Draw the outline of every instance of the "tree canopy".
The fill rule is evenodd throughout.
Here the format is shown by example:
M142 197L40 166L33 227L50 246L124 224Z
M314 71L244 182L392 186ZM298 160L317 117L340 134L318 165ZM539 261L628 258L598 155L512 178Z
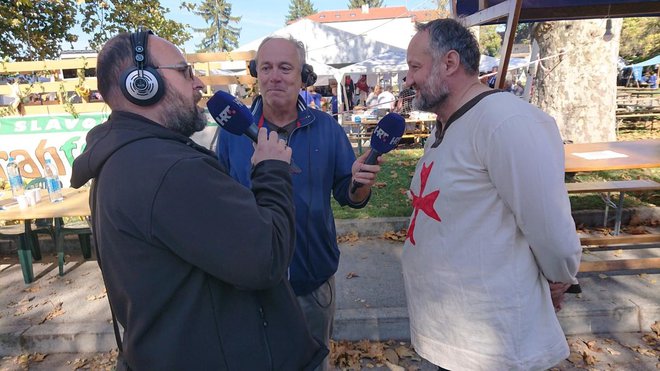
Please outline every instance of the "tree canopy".
M186 30L186 25L167 18L170 9L162 6L159 0L143 0L139 2L132 0L78 0L83 18L81 24L82 30L90 36L89 44L92 49L99 50L108 39L120 32L133 32L141 25L178 46L182 46L191 36Z
M184 7L188 7L193 13L203 18L210 27L204 28L192 28L193 31L204 33L204 37L201 42L197 45L197 52L207 52L230 51L238 46L238 39L240 35L241 28L230 25L230 23L239 23L242 17L235 17L231 16L231 10L232 6L227 0L206 0L198 5L184 3Z
M314 14L318 12L314 7L311 0L291 0L289 7L289 12L285 19L285 25L291 22Z
M498 56L502 40L501 36L497 32L497 25L489 25L485 26L481 26L479 34L479 44L481 49L481 53L486 55L493 56L493 57Z
M74 0L46 1L20 0L12 1L0 1L0 28L3 32L0 38L0 54L4 58L16 61L47 59L53 59L60 56L62 42L75 42L79 38L70 31L75 25L75 19L77 12Z
M621 36L622 41L620 44L619 55L629 62L634 63L649 59L660 54L660 17L646 17L642 18L624 18Z
M383 5L383 0L349 0L348 7L350 9L359 8L363 5L369 5L370 8L375 8L384 6Z

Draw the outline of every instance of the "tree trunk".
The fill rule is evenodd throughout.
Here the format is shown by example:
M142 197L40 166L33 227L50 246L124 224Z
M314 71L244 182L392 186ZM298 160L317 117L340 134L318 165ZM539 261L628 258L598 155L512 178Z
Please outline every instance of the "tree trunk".
M532 35L539 44L539 59L551 57L542 61L537 69L532 102L555 118L563 139L579 143L616 141L616 85L619 42L622 23L622 19L612 19L612 38L609 42L602 39L606 29L606 19L592 20L544 22L537 24Z

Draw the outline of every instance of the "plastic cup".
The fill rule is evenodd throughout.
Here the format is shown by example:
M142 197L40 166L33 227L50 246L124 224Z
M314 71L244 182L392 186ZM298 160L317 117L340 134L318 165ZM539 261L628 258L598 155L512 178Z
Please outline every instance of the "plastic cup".
M16 200L20 209L24 209L28 207L29 205L28 197L24 195L20 195L20 196L15 197Z
M25 196L27 197L29 206L33 206L37 204L38 200L37 199L37 193L40 191L37 189L31 189L25 191Z

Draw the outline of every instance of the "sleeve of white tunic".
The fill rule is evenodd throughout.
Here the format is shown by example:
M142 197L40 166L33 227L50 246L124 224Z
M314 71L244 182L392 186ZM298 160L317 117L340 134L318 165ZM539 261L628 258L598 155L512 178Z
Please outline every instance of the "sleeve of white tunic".
M539 112L535 115L512 114L495 126L490 134L484 160L490 177L500 196L509 207L515 216L517 225L525 237L543 274L548 280L556 282L577 283L576 277L581 255L581 248L571 213L570 204L564 182L564 155L563 144L554 120L549 116Z

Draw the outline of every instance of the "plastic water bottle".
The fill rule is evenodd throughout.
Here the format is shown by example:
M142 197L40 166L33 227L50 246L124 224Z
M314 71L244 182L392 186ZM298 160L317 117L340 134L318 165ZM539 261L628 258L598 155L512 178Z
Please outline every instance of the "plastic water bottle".
M52 163L51 159L46 159L45 173L46 173L47 186L50 200L52 202L58 202L63 200L61 186L56 165Z
M7 173L9 180L12 192L12 197L17 197L24 194L24 187L22 178L20 173L19 168L13 157L10 157L8 161L7 168Z

